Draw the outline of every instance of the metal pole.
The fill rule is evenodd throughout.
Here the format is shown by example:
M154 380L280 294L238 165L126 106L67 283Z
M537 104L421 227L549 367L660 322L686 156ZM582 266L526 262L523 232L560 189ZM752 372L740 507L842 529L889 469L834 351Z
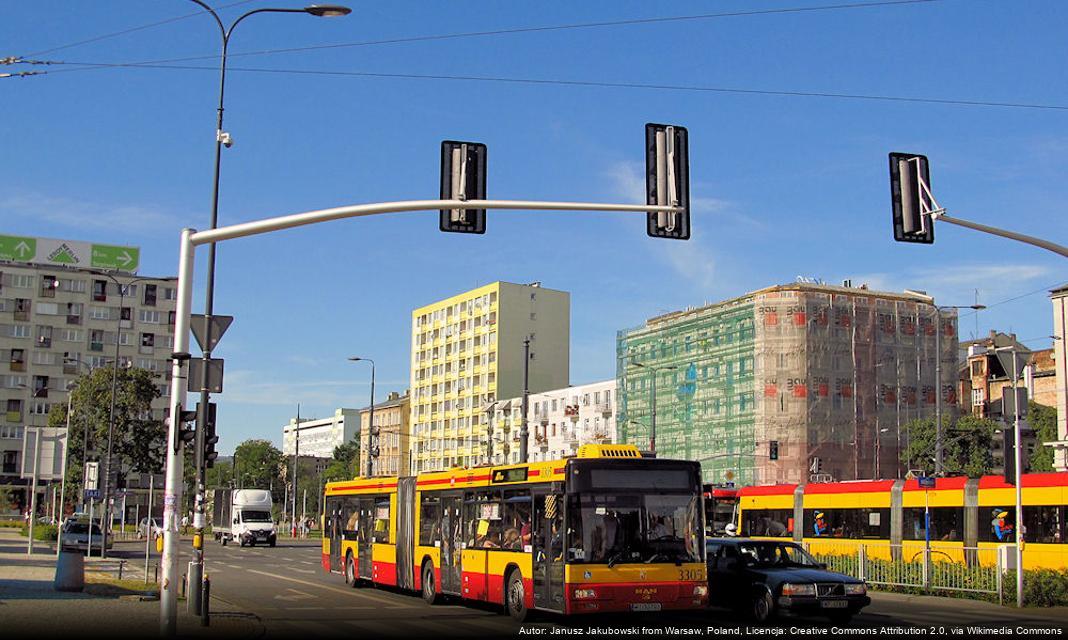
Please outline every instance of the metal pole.
M371 380L371 396L369 414L368 458L367 477L373 477L374 473L374 462L377 439L377 432L374 423L375 387L375 380L376 376L375 367L375 361L368 359L371 364L372 371Z
M1016 521L1015 532L1016 579L1017 593L1017 607L1023 608L1023 601L1024 573L1022 547L1024 540L1022 532L1023 527L1022 490L1022 451L1019 395L1017 391L1018 366L1017 361L1017 351L1014 344L1012 351L1012 360L1013 374L1012 387L1014 398L1015 479L1015 517Z
M943 213L931 214L934 219L947 222L968 228L1019 241L1046 249L1064 257L1068 257L1068 248L1042 239L964 220L948 216Z
M300 406L298 402L295 429L295 450L293 468L292 490L291 531L292 537L296 538L296 501L298 474L299 452L300 420Z
M116 340L111 387L107 447L102 498L102 505L104 521L102 525L103 536L106 541L107 533L111 526L109 493L112 456L112 448L114 425L114 419L117 385L117 372L119 364L119 351L121 331L122 312L125 296L131 283L124 285L110 275L108 277L115 283L119 290L120 296L120 302L116 328ZM106 542L101 545L101 558L106 557Z
M62 545L63 519L65 512L64 504L67 469L67 463L69 447L69 437L70 421L72 406L73 388L68 391L68 403L66 416L66 423L64 439L64 454L61 475L61 481L58 522L56 553L58 558Z
M32 481L28 543L27 548L27 554L31 556L33 552L34 532L34 526L36 518L37 496L37 485L38 469L40 454L40 427L35 427L34 461Z
M943 326L940 307L935 306L936 333L935 331L936 369L935 373L936 381L936 398L935 459L934 476L941 476L943 469L943 451L941 405L942 387L941 366L942 362L941 347L941 335Z
M154 493L154 474L150 474L150 482L148 503L146 531L145 561L144 570L146 585L148 582L148 574L150 554L150 545L154 538L154 529L153 524L154 520L152 512Z
M529 351L530 341L529 337L523 340L524 350L523 349L524 358L524 376L523 391L521 403L521 418L519 462L524 463L528 461L529 450L528 443L529 434L528 417L529 389L529 364L530 356Z
M649 444L650 452L655 458L656 450L656 408L657 394L656 390L658 369L650 367L650 371L652 379L651 390L651 405L650 428L650 439Z
M160 633L166 637L173 636L176 631L178 592L181 583L179 571L179 511L181 507L183 472L182 448L178 436L180 425L177 415L186 400L187 370L194 258L193 229L184 229L181 236L174 344L172 358L172 374L169 410L170 415L167 444L166 479L164 498L164 542L160 591Z

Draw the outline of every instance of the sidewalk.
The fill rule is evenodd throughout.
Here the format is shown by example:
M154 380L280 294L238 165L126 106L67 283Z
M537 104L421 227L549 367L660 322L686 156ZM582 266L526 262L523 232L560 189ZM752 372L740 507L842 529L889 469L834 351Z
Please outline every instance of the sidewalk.
M108 637L113 638L158 637L160 608L159 599L144 599L135 591L88 584L88 577L94 568L105 569L113 576L114 560L86 560L87 585L84 593L69 593L52 590L56 559L55 548L47 543L35 542L33 556L26 554L26 539L13 530L0 529L0 625L6 637L57 637L61 635L80 638ZM252 638L263 634L263 627L255 615L240 611L213 596L211 604L211 627L201 627L199 618L188 614L184 599L178 605L178 637ZM138 586L144 581L143 562L131 557L123 577L135 579ZM145 590L156 591L151 580ZM127 546L119 543L115 549Z

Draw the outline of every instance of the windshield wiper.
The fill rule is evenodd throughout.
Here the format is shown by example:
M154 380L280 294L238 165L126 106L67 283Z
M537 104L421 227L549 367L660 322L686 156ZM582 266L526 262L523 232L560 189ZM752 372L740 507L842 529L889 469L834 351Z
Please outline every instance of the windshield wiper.
M632 547L632 543L627 543L621 550L612 555L609 559L607 564L608 568L612 568L616 564L630 551Z

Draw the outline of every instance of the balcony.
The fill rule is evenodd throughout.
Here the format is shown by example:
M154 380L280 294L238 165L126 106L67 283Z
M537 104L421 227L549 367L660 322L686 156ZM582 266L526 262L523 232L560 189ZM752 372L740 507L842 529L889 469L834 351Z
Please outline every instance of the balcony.
M596 410L606 417L611 415L613 410L611 403L601 403L596 406Z

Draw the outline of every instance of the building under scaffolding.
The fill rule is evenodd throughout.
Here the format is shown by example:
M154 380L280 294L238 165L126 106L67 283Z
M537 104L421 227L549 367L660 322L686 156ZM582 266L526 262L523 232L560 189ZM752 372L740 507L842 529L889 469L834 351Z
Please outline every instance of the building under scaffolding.
M740 485L898 477L904 474L898 451L908 445L905 424L914 418L934 416L936 403L936 328L941 326L941 387L944 421L956 413L957 311L938 311L930 297L913 291L900 294L844 286L798 283L766 288L735 299L655 317L639 327L617 332L618 429L620 440L648 448L651 431L653 374L656 378L656 455L702 461L704 482L733 482Z

